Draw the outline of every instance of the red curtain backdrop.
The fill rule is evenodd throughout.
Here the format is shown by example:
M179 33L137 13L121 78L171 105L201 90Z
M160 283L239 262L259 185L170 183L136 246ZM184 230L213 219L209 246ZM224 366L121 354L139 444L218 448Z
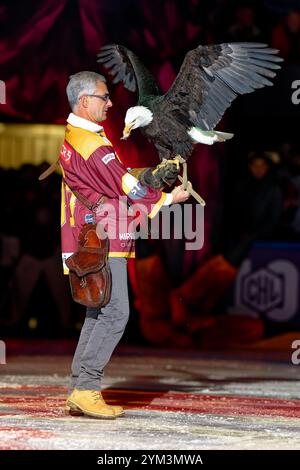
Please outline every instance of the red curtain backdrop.
M11 0L7 2L0 2L0 79L6 83L7 104L0 106L0 121L11 122L46 123L64 124L69 111L65 90L70 75L81 70L93 70L101 73L106 72L96 63L96 55L102 45L109 43L121 43L135 51L156 77L163 91L166 91L173 81L186 52L196 44L209 42L210 37L205 37L199 18L195 17L194 7L198 2L191 0L186 2L153 0L151 3L146 0L45 0L27 0L23 2ZM136 132L133 138L125 142L120 140L126 109L135 103L135 96L125 90L122 85L112 86L108 81L114 105L104 126L125 164L132 167L149 165L159 163L155 149ZM210 239L211 213L214 209L218 193L218 165L214 150L199 147L191 162L190 172L199 176L193 180L194 186L207 201L206 212L206 242ZM206 249L198 254L187 254L189 266L200 261L194 258L202 257L208 250L209 243Z

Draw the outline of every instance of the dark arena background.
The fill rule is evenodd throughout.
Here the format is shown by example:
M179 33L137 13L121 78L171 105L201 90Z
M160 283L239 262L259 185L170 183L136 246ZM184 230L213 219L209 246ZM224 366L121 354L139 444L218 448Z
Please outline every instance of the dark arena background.
M299 140L300 106L300 0L233 1L217 0L9 0L0 3L0 281L0 460L7 458L7 450L72 450L121 451L124 456L135 450L198 452L209 450L300 450L300 149ZM70 111L65 91L70 75L83 70L105 74L113 105L103 127L126 167L156 166L159 162L155 148L137 130L127 141L121 140L125 111L136 103L134 94L125 90L122 84L113 85L106 70L96 61L99 50L105 44L121 44L134 51L152 73L164 94L172 84L188 51L200 45L242 42L264 42L277 50L284 61L274 80L274 85L237 98L216 128L235 135L229 142L197 146L188 162L188 176L194 188L206 201L203 226L204 242L201 249L185 250L185 239L138 240L136 258L128 261L130 316L125 333L105 371L102 394L107 403L125 406L125 416L113 421L64 414L70 366L85 315L85 308L72 301L68 277L62 273L60 235L61 174L57 171L42 182L37 177L57 159L64 136L65 122Z

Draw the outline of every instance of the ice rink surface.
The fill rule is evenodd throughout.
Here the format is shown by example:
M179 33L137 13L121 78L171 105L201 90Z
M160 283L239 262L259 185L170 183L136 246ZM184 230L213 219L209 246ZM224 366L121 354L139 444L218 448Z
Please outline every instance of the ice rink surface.
M132 348L115 354L106 370L103 385L103 396L109 404L119 404L125 407L125 416L112 420L65 416L63 409L67 394L68 376L72 355L16 355L7 358L7 364L0 367L0 450L50 449L65 450L73 449L110 450L154 450L275 449L300 449L300 366L293 365L288 358L270 354L250 352L212 353L183 353Z

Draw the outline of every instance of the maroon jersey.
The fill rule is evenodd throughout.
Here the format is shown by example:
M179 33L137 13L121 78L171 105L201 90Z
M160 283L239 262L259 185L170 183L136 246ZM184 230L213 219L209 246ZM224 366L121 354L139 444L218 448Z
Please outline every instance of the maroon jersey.
M63 172L61 221L62 249L63 261L77 249L77 242L79 233L83 225L93 220L93 213L81 202L76 197L72 191L77 192L89 200L92 204L96 204L102 196L105 196L105 203L100 205L96 210L94 223L101 222L108 234L110 245L109 256L120 257L134 257L134 228L135 208L138 203L139 212L144 212L151 218L158 212L162 205L171 203L172 198L164 192L143 186L136 178L127 171L106 136L102 127L72 114L70 114L66 128L65 139L60 152L60 162Z

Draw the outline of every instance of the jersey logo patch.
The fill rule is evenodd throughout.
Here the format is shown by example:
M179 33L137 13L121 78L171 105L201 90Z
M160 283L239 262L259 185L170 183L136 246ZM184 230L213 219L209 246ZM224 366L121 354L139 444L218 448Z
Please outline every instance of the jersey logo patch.
M102 158L102 161L105 162L103 163L107 165L111 160L115 159L115 155L114 153L110 153L106 155Z
M72 157L72 152L70 148L67 145L63 144L61 148L60 155L61 159L66 163L70 163L71 155Z

